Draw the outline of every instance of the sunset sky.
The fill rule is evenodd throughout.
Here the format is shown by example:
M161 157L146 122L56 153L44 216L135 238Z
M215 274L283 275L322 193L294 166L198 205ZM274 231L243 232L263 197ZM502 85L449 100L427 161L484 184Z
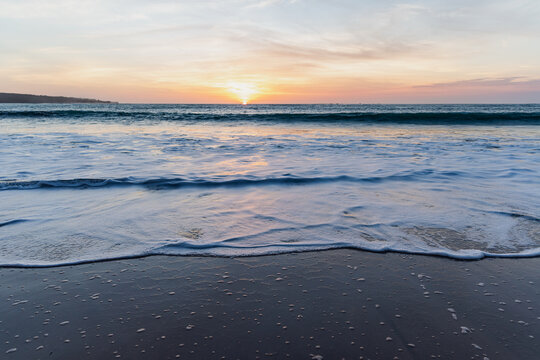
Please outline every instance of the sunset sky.
M185 0L179 1L153 0L0 0L0 92L12 92L87 97L127 102L189 103L381 103L489 103L540 102L540 1L536 0L446 0L401 1L383 0Z

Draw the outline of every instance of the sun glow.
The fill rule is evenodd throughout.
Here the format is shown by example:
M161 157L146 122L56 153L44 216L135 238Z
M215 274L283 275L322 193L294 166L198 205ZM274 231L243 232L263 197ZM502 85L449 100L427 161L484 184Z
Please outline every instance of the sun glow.
M231 82L226 85L226 90L230 93L234 95L243 105L247 105L250 100L259 92L257 88L254 84L235 82Z

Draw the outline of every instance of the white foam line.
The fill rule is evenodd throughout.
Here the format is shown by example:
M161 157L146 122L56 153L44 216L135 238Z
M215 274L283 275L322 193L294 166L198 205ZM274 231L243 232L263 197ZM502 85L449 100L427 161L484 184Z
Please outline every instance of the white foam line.
M180 248L176 251L170 247L160 247L149 251L136 254L97 258L93 259L85 259L53 263L49 262L37 263L39 262L9 262L0 264L0 267L33 268L43 268L76 265L97 262L130 259L156 255L177 256L238 257L263 256L328 250L335 249L353 249L377 253L384 253L388 252L401 253L415 255L434 256L443 257L460 260L479 260L485 258L528 258L540 256L540 248L526 250L519 253L493 253L476 250L465 250L462 252L457 252L438 250L430 250L396 249L391 246L373 247L372 248L354 245L346 243L336 243L334 244L299 244L295 246L271 245L261 246L252 248L232 246L201 249L187 248ZM243 252L238 253L233 250L240 250ZM250 253L249 249L253 249Z

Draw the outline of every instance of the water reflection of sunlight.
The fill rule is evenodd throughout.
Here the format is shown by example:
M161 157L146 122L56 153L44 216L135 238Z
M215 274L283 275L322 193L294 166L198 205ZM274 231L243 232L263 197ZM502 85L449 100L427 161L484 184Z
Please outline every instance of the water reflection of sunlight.
M259 156L253 156L251 157L246 157L240 158L228 159L215 163L214 165L216 169L217 173L216 175L244 175L255 169L266 167L270 164L261 157Z

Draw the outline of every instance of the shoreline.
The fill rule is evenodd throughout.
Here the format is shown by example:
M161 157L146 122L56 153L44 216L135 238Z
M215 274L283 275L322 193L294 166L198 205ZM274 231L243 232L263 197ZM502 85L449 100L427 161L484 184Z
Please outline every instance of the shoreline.
M20 359L121 357L130 359L229 358L370 359L385 358L412 359L416 358L475 359L534 359L540 351L540 311L536 307L540 299L538 266L540 258L463 260L389 252L379 253L347 249L330 250L249 257L152 256L43 268L0 268L0 325L1 353L7 359Z
M281 256L291 254L314 253L343 250L346 251L356 251L374 254L391 254L415 256L441 258L453 261L464 262L473 262L491 259L523 259L540 258L540 251L533 253L504 253L500 254L494 253L484 253L482 257L463 257L452 256L447 253L430 253L407 251L403 251L390 249L386 250L380 250L351 247L335 247L318 249L300 250L290 250L281 252L256 254L237 255L199 254L180 254L154 253L134 255L130 255L92 260L84 260L65 263L51 264L12 264L0 265L0 269L38 269L59 268L93 264L94 263L103 263L127 260L133 260L151 257L181 257L204 258L213 258L234 259Z

